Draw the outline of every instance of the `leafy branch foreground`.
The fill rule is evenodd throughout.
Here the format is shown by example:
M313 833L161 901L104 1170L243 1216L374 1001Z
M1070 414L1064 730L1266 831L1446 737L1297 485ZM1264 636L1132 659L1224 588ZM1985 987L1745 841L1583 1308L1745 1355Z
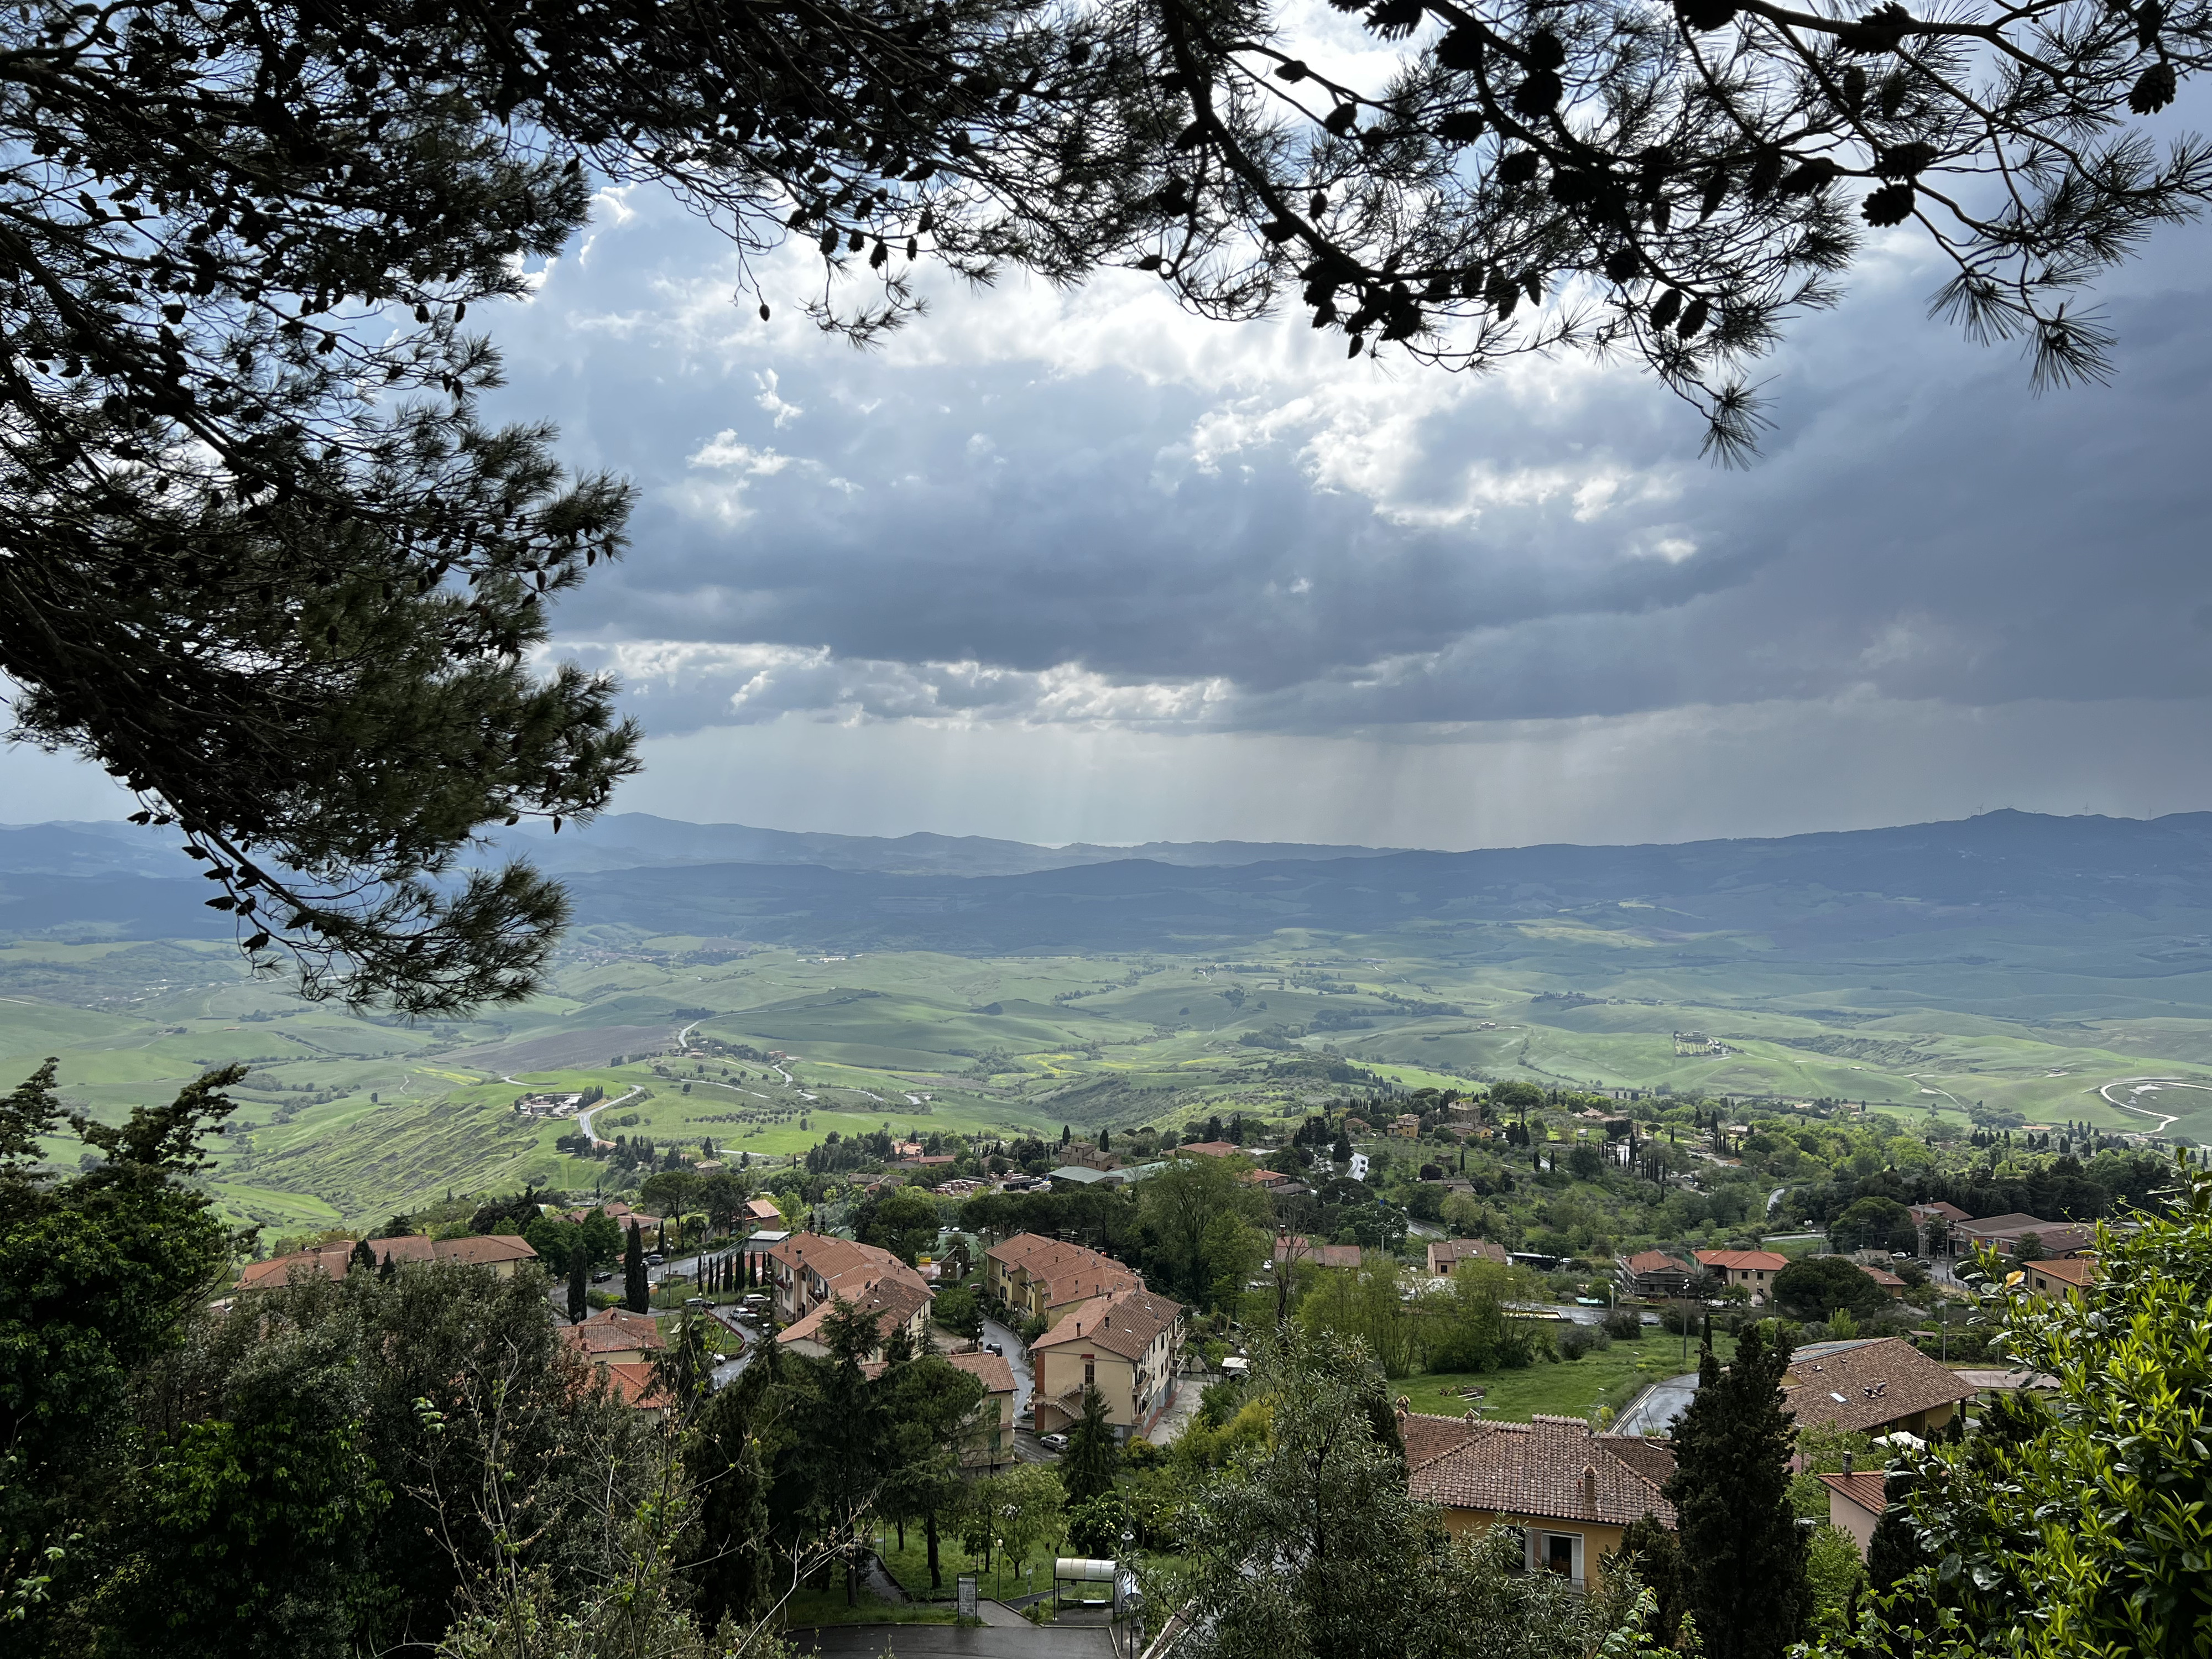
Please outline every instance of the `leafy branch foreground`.
M199 1139L229 1112L219 1073L115 1130L76 1121L91 1166L63 1179L40 1164L40 1146L65 1123L46 1068L0 1103L0 1596L10 1654L318 1656L439 1650L457 1659L635 1659L776 1653L776 1612L799 1582L842 1570L848 1585L877 1516L1022 1554L1049 1534L1064 1482L1044 1468L994 1482L966 1482L957 1459L981 1386L940 1359L893 1351L880 1372L860 1364L876 1334L862 1316L828 1321L823 1360L765 1352L732 1386L713 1393L699 1334L684 1329L652 1382L669 1407L659 1423L627 1406L556 1335L541 1280L431 1264L304 1279L228 1306L210 1304L235 1247L195 1188ZM1677 1430L1671 1504L1680 1536L1641 1522L1593 1596L1526 1571L1505 1530L1459 1540L1408 1494L1403 1443L1382 1372L1360 1342L1291 1326L1267 1346L1217 1463L1170 1521L1179 1554L1151 1572L1156 1604L1182 1611L1182 1651L1210 1659L1574 1659L1636 1653L1778 1659L1811 1611L1786 1475L1792 1437L1776 1385L1787 1354L1752 1327L1725 1371L1708 1358L1698 1405ZM2053 1401L1993 1412L1959 1443L1898 1454L1869 1598L1821 1634L1821 1655L2195 1653L2212 1639L2204 1504L2212 1359L2212 1174L2184 1168L2179 1204L2103 1232L2104 1288L2085 1304L2039 1304L2010 1283L1990 1297L2013 1357L2058 1377ZM1115 1526L1112 1455L1097 1436L1065 1482L1068 1518L1095 1544Z
M920 309L910 269L928 257L979 283L1010 264L1067 283L1111 264L1154 272L1203 315L1248 319L1291 298L1355 355L1398 347L1428 362L1480 369L1524 352L1630 353L1702 413L1714 453L1745 458L1761 421L1745 373L1795 312L1833 302L1863 225L1915 227L1954 266L1938 305L1979 338L2025 338L2041 381L2104 374L2110 339L2080 296L2155 225L2199 212L2212 179L2205 143L2149 125L2206 61L2205 0L1962 0L1918 15L1893 0L1861 14L1835 0L1345 0L1388 67L1369 77L1306 56L1260 0L599 0L475 5L36 2L0 11L0 665L15 686L17 738L88 756L144 798L143 820L180 833L257 964L292 967L306 993L433 1015L529 994L566 912L560 889L525 866L464 873L471 838L494 823L589 817L639 763L605 678L534 669L550 602L624 549L633 490L618 478L564 476L548 427L486 428L476 400L501 371L468 308L517 295L584 222L592 179L660 183L729 236L764 319L760 258L793 238L820 249L817 320L865 343Z

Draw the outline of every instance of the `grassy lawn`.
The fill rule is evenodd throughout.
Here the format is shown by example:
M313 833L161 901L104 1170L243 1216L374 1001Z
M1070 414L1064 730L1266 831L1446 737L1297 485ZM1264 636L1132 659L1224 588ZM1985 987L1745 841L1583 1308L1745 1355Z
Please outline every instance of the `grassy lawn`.
M1415 1412L1458 1417L1478 1402L1486 1420L1526 1421L1537 1413L1582 1417L1605 1407L1617 1413L1646 1383L1695 1368L1697 1348L1693 1340L1685 1365L1682 1339L1654 1329L1637 1342L1616 1340L1609 1349L1589 1353L1583 1358L1500 1371L1419 1376L1391 1384L1393 1392L1408 1397ZM1717 1334L1716 1351L1723 1360L1732 1356L1735 1339ZM1480 1402L1466 1400L1459 1391L1474 1385L1487 1390Z
M1025 1564L1031 1571L1029 1578L1018 1577L1001 1557L994 1560L994 1571L985 1572L981 1557L971 1559L954 1537L940 1532L939 1562L942 1587L933 1591L930 1586L926 1543L919 1526L908 1528L906 1548L899 1549L896 1532L886 1525L880 1535L879 1553L890 1575L914 1597L939 1597L949 1607L955 1595L957 1576L973 1572L978 1578L978 1594L986 1598L1021 1595L1051 1589L1051 1565L1054 1557L1066 1553L1063 1540L1053 1539L1037 1546Z
M957 1619L952 1602L897 1604L881 1600L864 1588L858 1589L854 1604L848 1607L842 1584L827 1591L800 1589L785 1605L785 1624L792 1628L848 1624L953 1624Z

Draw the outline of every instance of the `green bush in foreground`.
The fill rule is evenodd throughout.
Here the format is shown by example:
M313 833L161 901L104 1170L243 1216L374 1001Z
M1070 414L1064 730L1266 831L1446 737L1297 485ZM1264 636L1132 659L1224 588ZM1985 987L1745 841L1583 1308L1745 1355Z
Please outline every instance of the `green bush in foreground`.
M1907 1451L1893 1474L1908 1475L1917 1560L1862 1618L1856 1631L1818 1650L1823 1657L1912 1653L1930 1659L2212 1653L2212 1175L2179 1164L2179 1200L2169 1218L2141 1217L2134 1231L2100 1228L2102 1283L2087 1299L2046 1304L2027 1293L2017 1270L1992 1287L2007 1326L1999 1345L2011 1362L2050 1373L2058 1383L2048 1407L2010 1412L1961 1443Z

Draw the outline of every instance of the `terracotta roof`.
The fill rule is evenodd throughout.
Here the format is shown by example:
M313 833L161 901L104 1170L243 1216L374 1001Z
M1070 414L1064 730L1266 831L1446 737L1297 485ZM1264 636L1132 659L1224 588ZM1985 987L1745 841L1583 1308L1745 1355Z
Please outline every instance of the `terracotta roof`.
M451 1260L470 1265L488 1265L499 1262L536 1259L537 1252L520 1237L511 1236L486 1236L439 1241L434 1247L435 1258L441 1261Z
M1479 1431L1479 1424L1470 1413L1465 1419L1413 1413L1401 1408L1396 1419L1409 1470L1465 1442Z
M1868 1513L1878 1516L1886 1510L1886 1477L1879 1471L1855 1471L1848 1474L1833 1473L1820 1474L1819 1479L1832 1491Z
M1658 1249L1651 1249L1625 1258L1625 1264L1632 1273L1639 1273L1674 1271L1694 1274L1698 1269L1691 1264Z
M1622 1435L1605 1437L1605 1443L1613 1455L1621 1459L1655 1486L1662 1488L1675 1471L1675 1459L1671 1446L1662 1440L1638 1436Z
M1223 1140L1185 1144L1175 1149L1177 1152L1218 1158L1237 1155L1244 1149L1235 1143Z
M1503 1246L1489 1241L1473 1239L1449 1239L1429 1244L1426 1249L1429 1268L1432 1273L1445 1270L1461 1260L1480 1259L1502 1265L1510 1264L1510 1256Z
M2093 1258L2068 1259L2036 1261L2024 1265L2026 1271L2034 1275L2043 1275L2077 1287L2086 1287L2096 1282L2098 1273L2098 1262Z
M1293 1236L1287 1238L1278 1237L1273 1243L1273 1259L1276 1262L1309 1261L1325 1267L1358 1267L1361 1264L1361 1251L1357 1245L1316 1244L1302 1236Z
M247 1264L241 1273L237 1285L240 1291L276 1287L286 1284L295 1271L307 1275L343 1276L353 1247L346 1243L315 1250L298 1252Z
M927 1296L927 1286L919 1273L887 1249L830 1236L801 1232L775 1243L766 1253L770 1258L822 1280L826 1287L825 1301L841 1297L852 1300L883 1281L897 1279Z
M453 1261L465 1265L487 1265L494 1262L536 1259L537 1252L520 1238L511 1236L474 1237L434 1241L421 1234L367 1241L380 1267L386 1260L407 1262ZM349 1268L355 1244L349 1241L339 1241L315 1249L249 1264L240 1273L237 1287L242 1290L271 1288L286 1284L294 1270L341 1279Z
M1886 1289L1904 1287L1905 1282L1899 1275L1887 1269L1864 1263L1859 1263L1860 1269L1877 1284Z
M846 1306L876 1316L879 1344L929 1306L932 1296L924 1285L908 1279L887 1275L874 1283L857 1287L850 1294L842 1290L778 1334L777 1342L786 1344L805 1340L820 1341L821 1328L834 1308Z
M671 1402L665 1391L656 1386L653 1375L655 1368L650 1362L604 1362L599 1368L606 1374L612 1393L626 1405L644 1409L662 1409Z
M1538 1415L1528 1424L1480 1424L1467 1439L1409 1469L1410 1494L1417 1500L1452 1508L1626 1526L1649 1512L1671 1528L1675 1515L1656 1482L1643 1471L1652 1459L1641 1443L1625 1456L1620 1449L1630 1437L1598 1435L1581 1419Z
M1789 1258L1778 1253L1753 1250L1750 1251L1701 1249L1695 1253L1698 1261L1706 1267L1740 1271L1778 1271L1788 1265Z
M986 1253L1008 1267L1046 1285L1048 1307L1055 1307L1126 1289L1142 1289L1142 1277L1113 1258L1079 1244L1042 1238L1034 1235L1022 1235ZM1011 1256L1000 1253L1018 1243L1020 1251Z
M1060 1243L1033 1233L1024 1233L1013 1236L985 1251L985 1255L1009 1267L1017 1267L1024 1264L1030 1256L1041 1250L1056 1248Z
M1939 1406L1972 1398L1977 1390L1902 1339L1887 1338L1814 1346L1794 1357L1783 1386L1785 1407L1794 1413L1800 1426L1818 1422L1850 1431L1863 1431Z
M597 1310L577 1325L560 1327L557 1336L586 1357L635 1350L650 1352L667 1346L655 1320L618 1308Z
M1123 1291L1080 1304L1030 1346L1032 1351L1060 1346L1094 1346L1133 1360L1141 1358L1161 1333L1171 1328L1182 1312L1181 1304L1140 1290Z
M781 1218L781 1211L774 1202L763 1197L746 1200L740 1213L748 1219L780 1221Z
M1017 1390L1018 1383L1009 1361L1001 1355L981 1350L949 1353L943 1357L956 1368L978 1378L989 1394L1013 1393Z
M1936 1200L1908 1206L1909 1212L1917 1217L1939 1218L1950 1222L1970 1220L1968 1213L1960 1207L1947 1201Z
M2094 1243L2094 1227L2089 1224L2045 1220L2021 1213L1954 1223L1951 1230L1954 1237L2010 1245L2029 1232L2036 1234L2048 1253L2062 1255L2088 1249Z

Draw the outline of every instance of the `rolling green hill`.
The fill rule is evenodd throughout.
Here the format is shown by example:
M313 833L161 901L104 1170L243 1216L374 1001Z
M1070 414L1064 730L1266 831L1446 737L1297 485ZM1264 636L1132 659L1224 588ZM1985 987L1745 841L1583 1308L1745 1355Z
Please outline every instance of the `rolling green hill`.
M565 947L551 993L530 1005L467 1022L410 1026L298 1003L280 985L249 980L216 945L25 944L0 950L0 1062L21 1074L56 1054L68 1098L106 1118L164 1097L204 1067L240 1061L251 1066L210 1184L232 1214L280 1231L373 1219L453 1193L512 1189L528 1178L587 1188L605 1166L564 1158L552 1146L568 1124L525 1122L511 1109L524 1087L602 1087L612 1101L599 1127L776 1159L803 1151L830 1130L942 1127L1012 1133L1186 1121L1215 1109L1290 1113L1341 1091L1329 1068L1409 1085L1510 1078L1644 1090L1862 1099L1962 1122L1974 1108L2039 1122L2082 1119L2103 1127L2212 1139L2212 1091L2098 1090L2154 1078L2212 1085L2212 1017L2202 975L2177 973L2152 984L2099 973L2094 939L2026 988L1942 963L1839 963L1773 976L1752 960L1656 961L1645 935L1600 939L1586 924L1520 929L1514 958L1477 962L1437 951L1426 930L1331 943L1303 931L1229 963L1162 953L981 958L916 951L826 959L777 948L702 951L699 939L588 928ZM789 1056L780 1061L677 1057L678 1038Z

